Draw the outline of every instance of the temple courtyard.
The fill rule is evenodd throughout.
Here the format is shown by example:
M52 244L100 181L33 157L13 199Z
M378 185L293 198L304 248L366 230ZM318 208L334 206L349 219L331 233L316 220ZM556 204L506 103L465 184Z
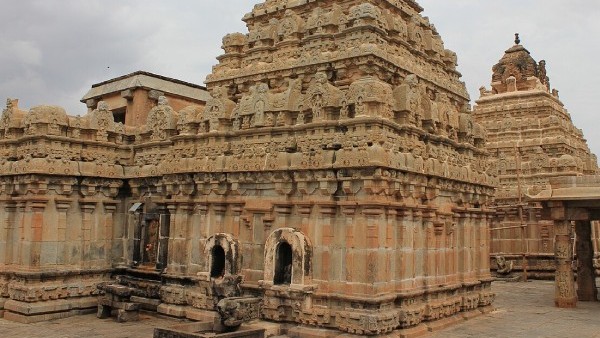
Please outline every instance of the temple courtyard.
M497 294L495 305L496 310L488 314L470 319L446 329L445 329L424 336L429 338L480 337L600 337L600 323L597 319L600 312L600 302L578 302L576 309L562 309L554 307L554 281L531 281L526 283L514 283L494 282L493 289ZM33 324L22 324L0 319L0 337L56 338L93 337L118 337L123 338L152 337L154 327L175 325L182 322L178 320L146 314L142 315L139 322L117 323L112 319L97 319L94 314L90 314L58 320Z

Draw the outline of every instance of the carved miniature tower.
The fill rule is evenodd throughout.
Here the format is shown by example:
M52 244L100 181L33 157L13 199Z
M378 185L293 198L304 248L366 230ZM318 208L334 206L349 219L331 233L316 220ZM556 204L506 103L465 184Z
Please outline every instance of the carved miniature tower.
M515 270L522 269L522 255L527 254L529 276L536 278L554 278L554 236L552 222L540 221L539 209L525 201L525 195L535 195L547 188L550 177L574 175L590 175L598 172L597 157L590 152L581 130L575 127L568 112L559 99L557 90L551 89L545 61L536 62L521 44L517 33L514 46L507 50L501 60L493 68L492 87L491 91L481 87L481 95L474 110L475 120L487 129L487 148L491 155L489 175L498 176L499 186L496 194L497 216L494 227L505 229L491 231L492 242L491 257L501 256L505 259L514 261ZM525 233L518 227L522 223L527 225Z
M423 330L424 323L487 307L491 302L487 233L493 184L485 173L486 158L483 128L472 121L467 92L456 69L456 54L446 49L435 27L419 13L423 10L414 0L319 1L270 0L260 4L244 17L250 33L227 35L223 40L224 53L206 82L213 97L200 119L197 144L205 144L196 152L204 161L196 170L205 171L218 186L207 185L203 191L209 201L220 195L220 206L209 204L208 212L232 215L228 208L241 210L243 221L239 227L228 220L212 226L212 232L232 232L245 254L240 273L245 277L244 285L264 297L262 318L272 321L296 323L367 335L383 334L402 329Z
M267 0L244 17L250 32L227 35L223 40L224 53L206 82L211 96L204 107L177 108L162 96L147 114L146 125L114 123L108 105L102 102L84 118L68 117L60 108L40 108L24 114L10 104L3 115L0 131L0 151L8 161L0 166L0 239L10 250L0 252L0 299L10 317L42 321L53 303L56 316L93 306L94 284L118 273L118 282L145 307L170 315L195 319L215 319L218 302L231 300L233 315L223 321L236 324L243 318L257 318L282 325L302 335L313 327L361 335L414 334L490 309L492 300L488 235L495 182L485 172L488 161L483 128L473 121L465 88L456 69L456 54L446 49L435 27L421 15L422 8L413 0ZM48 304L43 289L50 283L60 287ZM100 300L100 317L111 312L105 307L115 305L108 296ZM36 257L24 261L17 256L29 254L29 241L34 242ZM86 292L70 293L86 279ZM255 299L235 307L240 295ZM26 243L16 240L21 233L28 234ZM102 284L106 293L120 288ZM34 281L20 277L25 269ZM26 217L34 217L35 222L21 222Z

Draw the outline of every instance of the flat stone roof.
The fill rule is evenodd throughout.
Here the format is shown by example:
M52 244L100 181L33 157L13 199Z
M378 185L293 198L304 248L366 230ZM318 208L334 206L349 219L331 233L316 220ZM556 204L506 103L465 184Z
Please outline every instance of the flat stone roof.
M600 176L571 176L567 177L561 177L551 178L550 181L551 188L543 191L534 196L528 196L534 201L577 201L600 200Z
M85 103L87 100L100 97L109 94L129 89L141 88L152 89L179 96L207 102L210 96L205 87L179 80L143 71L138 71L133 73L98 83L93 85L91 89L84 95L81 101Z

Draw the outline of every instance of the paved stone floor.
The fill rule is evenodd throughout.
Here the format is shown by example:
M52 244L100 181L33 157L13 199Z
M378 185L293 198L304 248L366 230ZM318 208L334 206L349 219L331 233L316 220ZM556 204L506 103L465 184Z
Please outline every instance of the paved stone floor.
M565 338L572 337L584 338L593 337L600 337L600 302L578 302L577 309L559 309L554 307L554 281L532 281L525 283L511 283L497 282L493 284L493 288L497 295L495 303L496 310L489 314L474 318L447 329L428 335L427 338L505 337L525 337L529 338L546 337L552 338L557 337Z
M494 284L494 290L497 294L496 306L497 310L489 314L468 320L446 329L424 336L428 338L489 337L526 337L530 338L541 337L576 337L580 338L591 337L600 337L600 302L590 303L579 302L577 310L556 309L553 304L553 281L533 281L526 283L507 283L499 282ZM111 319L99 320L93 314L35 324L20 324L0 319L0 337L37 338L70 338L89 337L146 338L152 337L154 327L175 325L179 321L142 314L140 322L118 324Z

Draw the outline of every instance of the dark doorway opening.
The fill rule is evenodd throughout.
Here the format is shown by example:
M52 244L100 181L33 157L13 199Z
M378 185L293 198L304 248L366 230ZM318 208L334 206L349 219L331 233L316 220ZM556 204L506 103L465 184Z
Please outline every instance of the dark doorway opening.
M211 274L211 278L219 278L224 276L225 272L225 251L220 245L216 245L212 250L212 255Z
M275 268L274 285L291 284L292 276L292 248L290 244L286 242L283 242L278 245L276 252L276 261Z
M126 107L121 108L117 109L116 109L112 111L113 115L114 122L116 123L120 123L125 124L126 118Z

